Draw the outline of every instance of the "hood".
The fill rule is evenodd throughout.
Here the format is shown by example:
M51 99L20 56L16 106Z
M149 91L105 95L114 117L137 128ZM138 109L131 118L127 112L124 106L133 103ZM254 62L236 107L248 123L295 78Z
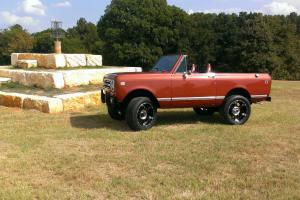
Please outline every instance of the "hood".
M165 73L157 72L121 72L119 73L113 73L105 75L104 78L109 79L115 79L117 77L128 76L132 75L133 76L138 76L153 75L163 74Z

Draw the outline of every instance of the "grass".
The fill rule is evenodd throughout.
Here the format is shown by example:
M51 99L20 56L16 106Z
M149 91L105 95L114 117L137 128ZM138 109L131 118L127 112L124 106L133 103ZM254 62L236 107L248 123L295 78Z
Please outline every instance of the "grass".
M44 89L32 86L26 86L16 83L11 82L9 83L5 83L0 85L0 91L14 93L19 93L24 94L35 95L51 97L56 96L54 95L69 94L79 92L97 91L101 89L101 85L99 84L100 85L95 84L78 86L70 88L65 88L61 89L51 88Z
M158 125L149 131L138 133L131 132L124 122L113 121L107 116L105 108L91 108L83 113L69 113L53 115L48 115L33 111L26 111L10 108L0 107L0 199L231 199L300 199L300 82L294 82L274 81L272 94L274 102L254 105L252 117L245 126L230 126L222 124L219 114L212 117L197 117L190 109L160 111Z

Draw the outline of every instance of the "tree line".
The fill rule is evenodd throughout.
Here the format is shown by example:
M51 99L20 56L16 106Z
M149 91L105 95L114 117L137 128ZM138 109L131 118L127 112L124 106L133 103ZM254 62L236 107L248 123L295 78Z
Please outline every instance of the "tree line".
M112 0L111 4L107 7L105 13L96 24L88 22L83 18L79 19L75 27L65 30L63 41L63 52L70 53L85 53L102 54L104 58L104 65L111 65L142 66L145 70L150 68L161 55L180 53L188 54L190 62L202 66L210 62L216 71L225 72L268 72L276 79L300 80L300 15L293 13L287 16L279 15L264 15L260 13L218 14L211 14L197 13L189 15L183 10L177 7L168 5L166 0ZM0 64L9 64L10 54L14 52L30 52L49 53L53 52L53 38L51 38L51 30L45 30L31 35L18 24L0 32Z

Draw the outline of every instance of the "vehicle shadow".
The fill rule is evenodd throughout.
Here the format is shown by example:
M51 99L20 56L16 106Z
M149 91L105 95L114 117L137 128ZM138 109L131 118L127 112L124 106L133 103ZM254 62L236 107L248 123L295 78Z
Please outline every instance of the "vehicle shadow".
M125 121L117 121L110 119L108 115L104 114L96 114L92 115L75 115L70 117L70 122L72 127L76 128L89 129L99 129L104 128L119 131L130 131Z
M113 120L106 114L102 114L98 114L90 115L74 115L70 117L70 122L72 127L76 128L89 129L99 129L104 128L119 131L126 131L126 132L130 131L125 121L117 121ZM165 111L158 113L158 118L156 126L160 126L180 124L193 124L199 122L206 124L222 124L223 122L221 117L218 113L212 116L197 116L194 112L190 111L186 111L182 112L178 111Z
M192 111L186 111L182 112L178 111L165 111L167 112L162 112L158 114L158 120L157 125L163 125L182 124L193 124L197 122L200 122L206 124L221 124L224 122L219 114L215 114L212 116L200 116L196 114Z

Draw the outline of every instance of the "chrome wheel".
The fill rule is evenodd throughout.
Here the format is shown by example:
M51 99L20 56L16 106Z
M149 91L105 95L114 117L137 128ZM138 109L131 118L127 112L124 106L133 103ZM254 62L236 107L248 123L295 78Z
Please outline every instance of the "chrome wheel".
M251 114L251 106L250 102L246 97L239 95L233 95L226 98L225 103L220 109L220 113L225 121L227 123L233 125L241 125L247 122Z
M149 126L152 122L154 120L155 110L151 104L149 103L144 103L140 105L137 110L137 119L140 126Z
M126 111L126 119L127 123L132 130L137 131L147 130L153 127L153 126L156 122L157 118L157 109L153 103L149 98L145 97L137 97L133 99L132 99L128 105Z
M236 100L232 102L231 103L229 106L229 114L232 120L236 122L236 123L240 123L244 121L248 116L249 111L248 109L248 105L242 100Z

